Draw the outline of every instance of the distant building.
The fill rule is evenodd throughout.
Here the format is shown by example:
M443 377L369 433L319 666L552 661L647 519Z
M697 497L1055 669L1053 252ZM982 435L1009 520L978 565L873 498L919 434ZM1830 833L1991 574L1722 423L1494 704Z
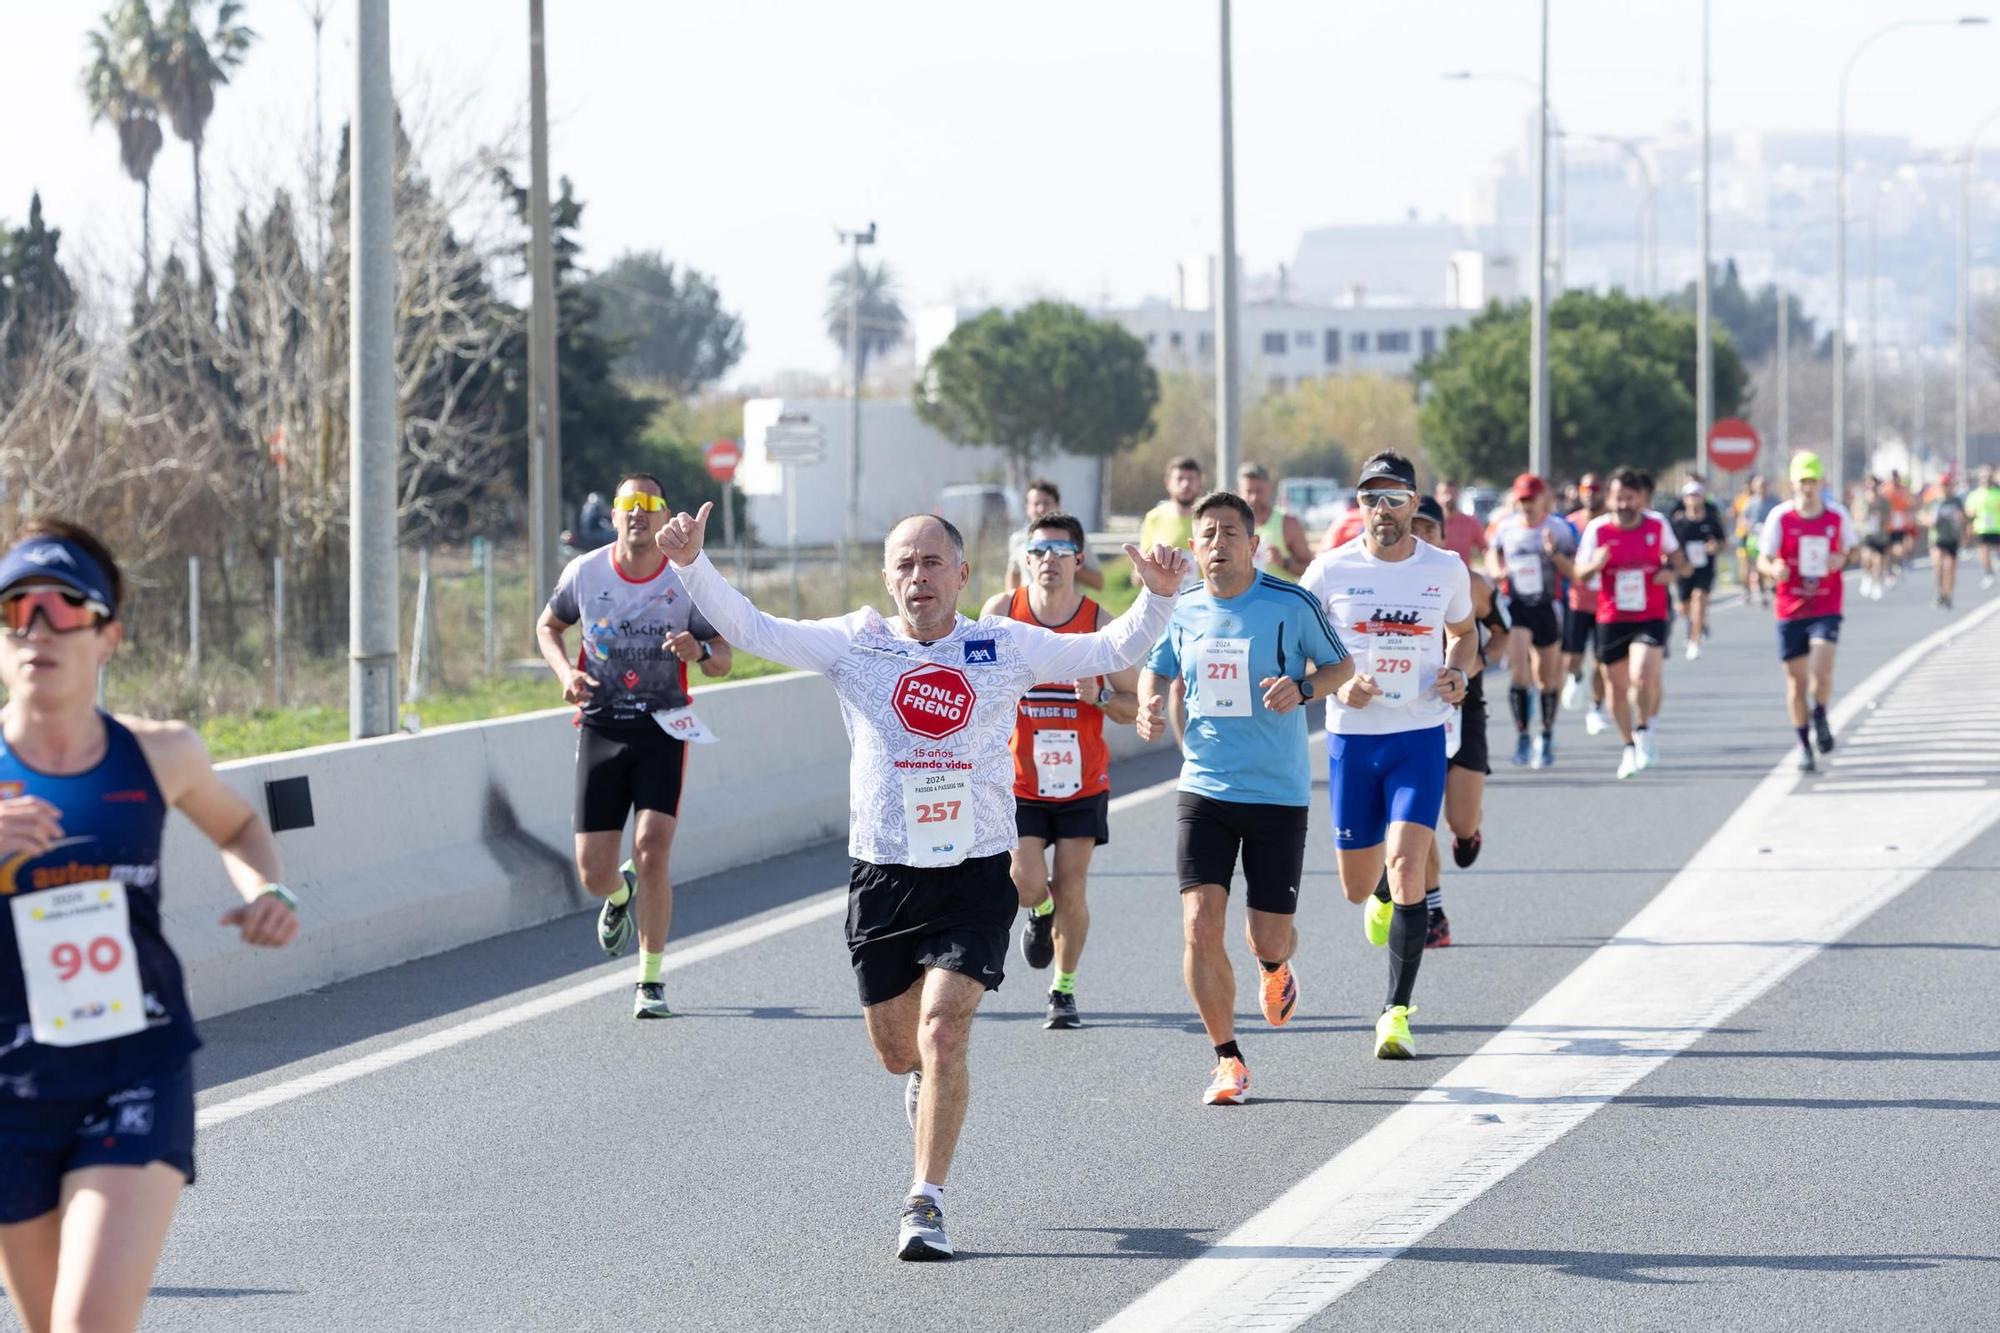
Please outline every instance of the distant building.
M1468 324L1476 311L1435 304L1420 306L1353 306L1261 303L1242 305L1239 316L1239 367L1247 393L1282 392L1304 381L1344 374L1409 375L1419 360L1442 347L1446 330ZM1159 304L1103 312L1145 342L1149 361L1160 373L1215 374L1214 312Z

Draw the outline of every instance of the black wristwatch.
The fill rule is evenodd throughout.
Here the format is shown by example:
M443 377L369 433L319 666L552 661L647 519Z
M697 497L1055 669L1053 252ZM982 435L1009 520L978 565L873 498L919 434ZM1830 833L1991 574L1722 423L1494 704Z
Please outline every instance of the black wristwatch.
M1315 690L1312 680L1308 678L1302 678L1299 682L1299 689L1302 702L1307 702L1313 699Z
M705 662L711 659L712 653L712 647L710 641L700 641L700 656L699 660Z
M1096 706L1103 708L1116 697L1117 691L1107 683L1100 687L1096 699Z

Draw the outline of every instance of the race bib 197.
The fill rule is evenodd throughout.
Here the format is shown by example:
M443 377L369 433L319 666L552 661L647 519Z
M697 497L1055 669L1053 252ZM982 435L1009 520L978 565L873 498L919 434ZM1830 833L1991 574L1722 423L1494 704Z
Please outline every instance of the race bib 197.
M126 886L112 880L71 885L15 897L11 907L35 1042L64 1048L85 1045L138 1033L148 1026L132 937Z

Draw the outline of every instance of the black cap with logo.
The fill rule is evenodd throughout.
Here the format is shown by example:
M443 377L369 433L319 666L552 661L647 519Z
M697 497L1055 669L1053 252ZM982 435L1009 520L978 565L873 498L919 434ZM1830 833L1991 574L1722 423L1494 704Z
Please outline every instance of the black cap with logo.
M1414 491L1418 488L1414 464L1398 455L1384 453L1374 456L1365 463L1356 482L1357 488L1372 480L1383 479L1396 481Z

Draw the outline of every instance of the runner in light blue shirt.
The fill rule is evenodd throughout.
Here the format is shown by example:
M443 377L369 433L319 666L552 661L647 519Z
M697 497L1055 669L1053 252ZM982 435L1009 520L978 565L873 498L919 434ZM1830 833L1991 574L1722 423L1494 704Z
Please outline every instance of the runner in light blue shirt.
M1196 502L1191 546L1205 583L1184 593L1141 675L1138 731L1145 740L1164 733L1174 683L1183 689L1186 719L1172 719L1185 756L1177 810L1177 859L1185 928L1185 976L1219 1063L1203 1098L1208 1104L1234 1104L1247 1094L1248 1072L1234 1036L1235 979L1224 943L1224 920L1239 853L1245 882L1249 944L1261 967L1261 1006L1268 1023L1282 1027L1297 1008L1298 986L1290 961L1298 942L1293 920L1302 873L1311 787L1306 703L1331 692L1352 676L1354 667L1318 600L1295 585L1257 570L1254 513L1241 497L1218 491Z

